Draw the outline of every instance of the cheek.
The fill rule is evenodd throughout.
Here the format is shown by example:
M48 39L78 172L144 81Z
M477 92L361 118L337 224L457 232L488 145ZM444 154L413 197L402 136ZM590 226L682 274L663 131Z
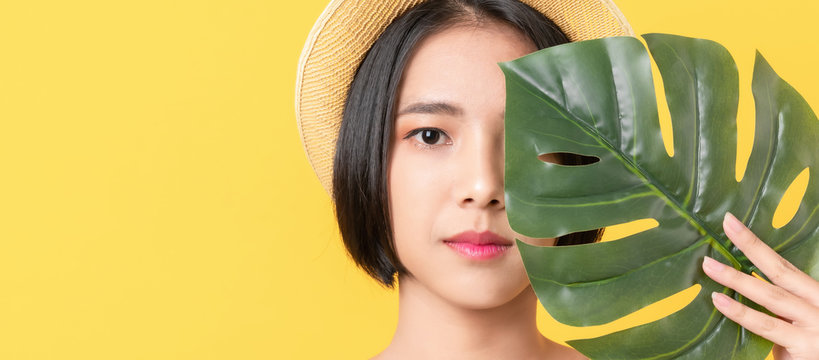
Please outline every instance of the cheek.
M394 149L388 165L388 188L391 207L399 211L416 207L434 207L443 202L443 197L448 185L446 173L447 159L440 154L427 154L424 150L412 149L413 145L407 144L402 144Z
M446 178L438 166L432 166L427 158L413 154L406 154L398 150L392 157L389 167L388 187L390 203L390 213L396 246L399 253L413 243L434 241L436 234L435 229L443 213L445 202Z

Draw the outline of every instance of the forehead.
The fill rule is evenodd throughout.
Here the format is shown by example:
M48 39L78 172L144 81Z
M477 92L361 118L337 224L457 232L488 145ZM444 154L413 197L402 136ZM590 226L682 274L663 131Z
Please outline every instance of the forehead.
M427 36L418 43L412 53L404 70L401 83L402 93L399 97L403 98L408 90L431 91L440 86L452 85L471 86L488 85L486 80L498 81L497 76L502 80L502 73L497 65L498 62L513 60L536 50L534 42L511 25L495 21L483 21L458 24L440 30Z

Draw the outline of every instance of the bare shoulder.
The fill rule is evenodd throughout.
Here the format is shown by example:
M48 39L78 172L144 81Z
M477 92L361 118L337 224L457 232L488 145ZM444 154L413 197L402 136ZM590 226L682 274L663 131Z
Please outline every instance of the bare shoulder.
M559 344L547 339L549 343L548 356L547 358L550 359L583 360L587 360L589 359L576 350L570 347Z
M538 350L532 349L533 351L527 354L518 354L517 357L521 359L525 359L542 360L546 359L565 360L587 360L589 359L574 349L552 341L542 336L540 346ZM402 349L406 351L399 350L392 344L379 353L370 358L370 360L390 360L410 358L419 358L418 349ZM428 356L420 356L425 358ZM443 357L449 358L447 355Z
M396 355L394 350L392 346L389 346L383 349L383 350L372 357L371 356L370 360L387 360L398 359L401 357L397 355Z

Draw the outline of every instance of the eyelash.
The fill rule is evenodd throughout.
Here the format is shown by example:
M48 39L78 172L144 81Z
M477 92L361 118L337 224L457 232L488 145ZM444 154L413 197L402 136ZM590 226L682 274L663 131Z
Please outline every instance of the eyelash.
M409 139L418 135L425 131L433 131L437 133L444 138L450 137L443 130L436 128L432 128L427 127L415 129L405 136L404 139ZM426 149L431 149L435 147L447 144L447 142L440 144L428 144L419 139L415 145L421 148Z

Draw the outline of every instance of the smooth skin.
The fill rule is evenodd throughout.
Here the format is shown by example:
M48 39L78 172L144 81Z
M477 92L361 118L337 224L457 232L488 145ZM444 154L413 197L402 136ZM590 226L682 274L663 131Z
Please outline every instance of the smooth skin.
M456 25L430 35L417 45L405 69L399 89L397 109L388 165L388 192L396 252L408 272L399 276L399 315L397 329L389 346L376 359L583 359L582 354L548 340L536 328L536 297L529 283L517 247L513 245L499 257L488 260L469 259L454 251L443 241L463 231L491 231L508 239L518 238L534 245L551 246L556 239L533 239L514 232L509 225L504 204L503 184L505 81L497 63L514 59L537 50L531 40L509 25L486 20ZM819 283L791 266L740 224L736 226L728 216L725 225L727 235L774 283L769 284L712 261L705 260L703 267L709 276L764 306L785 319L776 319L719 296L714 297L715 306L729 318L778 344L775 350L777 359L817 359L819 352Z

